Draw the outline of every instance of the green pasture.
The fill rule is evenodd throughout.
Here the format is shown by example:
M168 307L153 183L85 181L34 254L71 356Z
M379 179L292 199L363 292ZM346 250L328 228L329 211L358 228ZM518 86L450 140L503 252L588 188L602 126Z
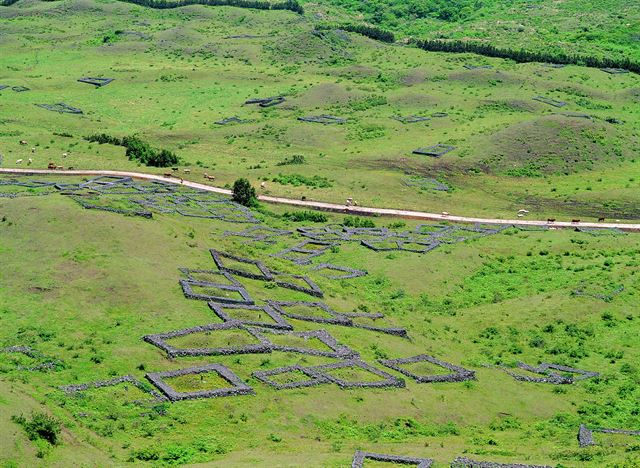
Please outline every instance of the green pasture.
M540 64L522 64L470 55L429 53L399 44L388 45L337 30L314 31L315 14L298 15L290 12L194 6L170 10L153 10L112 1L67 0L60 2L20 2L0 9L3 26L0 84L30 87L29 92L0 91L0 151L3 167L25 167L31 157L31 167L44 168L51 162L66 167L161 171L126 160L123 148L86 142L83 137L100 132L119 137L136 134L154 146L173 150L182 158L181 175L202 182L204 173L215 176L216 185L224 186L245 175L255 184L265 181L264 194L340 202L352 196L359 204L489 217L514 217L518 209L529 209L529 217L637 219L640 170L637 128L640 79L634 74L611 75L597 69L572 66L556 69ZM452 188L448 193L405 186L403 178L435 178ZM411 154L414 149L441 143L457 147L439 159ZM297 117L328 114L348 119L344 125L325 125L298 121ZM285 95L285 103L268 109L242 103L249 98ZM35 106L60 102L82 109L83 115L60 114ZM85 75L115 78L108 86L98 88L75 81ZM409 125L393 120L392 116L432 116L435 112L448 115ZM539 94L568 103L560 109L531 99ZM213 123L233 115L249 122L224 126ZM304 165L279 165L295 155L304 155ZM463 65L492 65L491 69L466 70Z
M348 466L355 449L430 457L443 467L459 454L478 459L569 467L636 466L638 441L632 437L595 434L599 446L579 450L576 438L578 425L635 429L638 425L638 258L638 240L634 234L520 231L512 228L495 235L444 246L426 254L372 251L356 243L345 243L314 260L368 270L368 276L349 280L329 280L311 269L269 256L304 239L286 236L274 244L252 243L222 233L244 229L245 225L156 213L150 220L82 208L72 199L57 194L0 199L0 331L0 346L29 345L43 355L61 361L55 371L20 371L11 354L0 354L0 414L4 436L0 459L7 466L64 466L71 462L87 466L121 465L132 462L160 465L206 463L216 466ZM262 260L273 270L309 275L325 293L323 301L337 311L383 312L386 317L375 325L407 328L410 340L360 329L291 320L297 330L327 329L339 342L357 350L366 362L426 353L477 372L476 382L419 384L406 377L407 388L343 390L331 385L295 390L274 390L253 378L250 373L292 364L315 365L334 361L292 353L280 353L168 359L160 350L141 340L143 335L219 322L203 301L185 299L179 285L180 267L215 269L208 248ZM148 395L131 385L92 390L67 396L57 387L130 374L144 381L144 374L213 362L223 363L255 389L255 395L159 404ZM551 362L599 372L601 377L565 386L518 382L492 365L513 365L519 360L528 363ZM9 418L37 407L58 417L64 426L62 444L40 453ZM239 278L255 300L317 300L309 296L256 280ZM281 219L283 210L265 206L257 215L267 226L290 229L305 225ZM213 375L205 379L184 377L174 379L177 389L196 389L221 385ZM191 336L197 343L245 342L235 335ZM375 217L374 224L400 230L413 229L416 224ZM609 292L625 287L609 301L572 294L577 288L597 295ZM329 222L342 222L342 217L333 214Z

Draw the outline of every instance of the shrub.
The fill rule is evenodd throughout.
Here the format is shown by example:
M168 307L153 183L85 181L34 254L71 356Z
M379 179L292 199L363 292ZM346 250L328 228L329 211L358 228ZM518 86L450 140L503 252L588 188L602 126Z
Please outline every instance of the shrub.
M375 224L372 220L365 218L361 218L357 216L354 217L350 216L345 217L343 222L343 226L355 228L376 228Z
M33 441L44 440L50 444L55 445L59 442L59 438L61 431L61 424L57 419L43 412L32 412L30 419L25 418L23 415L17 416L12 416L12 421L23 427L29 439Z
M248 207L252 207L257 205L256 193L255 189L246 178L240 178L235 181L232 189L233 193L232 200L240 204Z
M316 175L312 177L308 177L300 174L296 174L286 175L279 174L278 176L273 178L272 180L283 185L292 185L296 187L304 185L309 187L320 188L327 188L332 187L331 181L327 178Z
M305 211L285 212L283 216L286 219L295 222L306 222L323 223L328 221L328 217L322 213L307 210Z
M294 165L301 165L306 163L305 157L302 155L296 154L289 158L285 158L283 161L279 162L276 164L277 166Z

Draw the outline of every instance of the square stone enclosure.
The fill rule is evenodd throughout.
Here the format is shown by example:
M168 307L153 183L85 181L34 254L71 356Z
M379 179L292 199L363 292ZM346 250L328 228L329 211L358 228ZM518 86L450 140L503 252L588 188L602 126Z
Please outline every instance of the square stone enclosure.
M211 364L200 366L170 371L146 374L146 378L155 386L172 402L189 399L208 398L254 394L253 389L245 383L235 374L229 369L223 365L219 364ZM193 374L209 373L214 371L231 385L227 388L215 389L202 391L184 392L177 391L164 381L165 379Z

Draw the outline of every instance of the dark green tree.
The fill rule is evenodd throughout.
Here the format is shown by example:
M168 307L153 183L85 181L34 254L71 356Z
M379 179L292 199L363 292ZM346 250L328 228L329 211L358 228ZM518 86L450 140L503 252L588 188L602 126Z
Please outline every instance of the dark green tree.
M233 187L233 193L232 200L240 204L248 207L252 207L257 205L257 200L256 193L255 189L246 178L240 178L235 181Z

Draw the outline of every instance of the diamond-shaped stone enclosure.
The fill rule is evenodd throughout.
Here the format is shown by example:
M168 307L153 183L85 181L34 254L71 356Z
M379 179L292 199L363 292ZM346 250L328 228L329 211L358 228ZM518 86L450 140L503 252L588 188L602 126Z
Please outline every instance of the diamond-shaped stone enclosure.
M97 87L101 87L107 85L113 81L115 80L113 78L95 77L84 77L77 80L79 82L88 84L93 85Z
M312 268L312 271L321 271L320 275L330 279L350 279L359 277L367 275L369 273L367 271L326 263L321 263ZM334 272L339 274L330 274Z
M413 150L413 154L430 156L438 158L454 150L455 148L454 146L441 144L437 144L432 146L427 147L423 147Z
M226 322L239 322L244 325L278 329L287 330L292 330L293 328L285 319L281 314L268 305L258 306L228 304L224 304L209 302L208 304L217 316ZM240 319L231 315L235 312L243 313L243 311L252 313L252 315L264 315L264 319L258 316L255 320L249 319Z
M270 342L250 328L246 327L237 321L218 324L210 324L162 333L146 335L143 340L165 351L169 357L192 356L229 355L237 354L268 353L272 351L272 346ZM208 333L213 334L223 331L237 331L249 335L255 343L244 344L221 347L181 348L168 343L168 340L199 333Z
M321 323L326 323L349 326L353 325L352 320L344 315L333 310L325 304L320 302L292 301L276 301L268 300L268 304L281 314L287 317L300 320ZM304 308L317 311L324 314L319 316L312 313L307 314L291 311L290 309L295 307Z
M330 364L310 367L306 369L314 375L324 378L336 384L342 388L387 388L391 387L400 388L405 388L405 381L357 359L353 359ZM344 369L345 368L353 368L363 370L380 378L382 380L370 381L354 381L342 379L331 374L332 370Z
M271 343L271 347L272 351L290 352L340 359L353 359L359 357L359 354L350 348L337 342L338 341L325 330L301 331L297 332L272 329L267 329L261 330L253 329L254 333L262 339ZM276 335L300 338L306 341L317 340L325 346L325 350L309 347L304 347L288 345L279 345L272 342L276 339L270 339L268 335Z
M201 281L189 280L178 280L181 286L185 297L192 299L210 301L224 303L231 303L249 305L255 304L248 292L241 286L237 285L221 284ZM208 293L200 293L196 292L196 288L202 288L211 291ZM218 290L220 293L213 293Z
M252 279L267 281L273 281L273 274L264 264L264 263L258 260L254 260L233 255L228 253L213 249L209 250L217 267L221 270L235 275ZM225 259L237 262L246 265L246 269L241 269L237 267L230 267L225 264ZM252 265L254 267L252 272L251 269Z
M252 374L254 377L262 382L279 390L285 389L306 387L315 386L329 382L326 378L312 373L305 368L299 365L295 365L264 371L257 371ZM291 382L283 383L278 383L268 377L270 377L296 373L302 374L305 378L304 380L295 380Z
M429 355L421 354L414 357L394 359L387 359L379 360L380 364L397 371L413 379L419 383L446 382L458 382L475 379L475 372L446 362ZM420 375L410 371L402 366L409 364L417 363L419 362L427 362L451 371L451 373L447 374Z
M556 385L571 384L577 381L599 376L598 372L587 371L560 365L555 364L543 363L536 367L521 362L517 363L517 368L531 373L540 375L540 377L525 375L516 373L505 367L498 367L516 380L520 381L536 383L547 383ZM574 377L569 377L558 372L577 375Z
M209 398L254 394L253 389L245 383L235 374L229 369L223 365L219 364L210 364L206 365L176 370L146 374L146 378L164 394L172 402L186 399ZM183 392L177 391L164 380L185 375L194 375L215 372L230 384L228 388L223 388L200 391Z

